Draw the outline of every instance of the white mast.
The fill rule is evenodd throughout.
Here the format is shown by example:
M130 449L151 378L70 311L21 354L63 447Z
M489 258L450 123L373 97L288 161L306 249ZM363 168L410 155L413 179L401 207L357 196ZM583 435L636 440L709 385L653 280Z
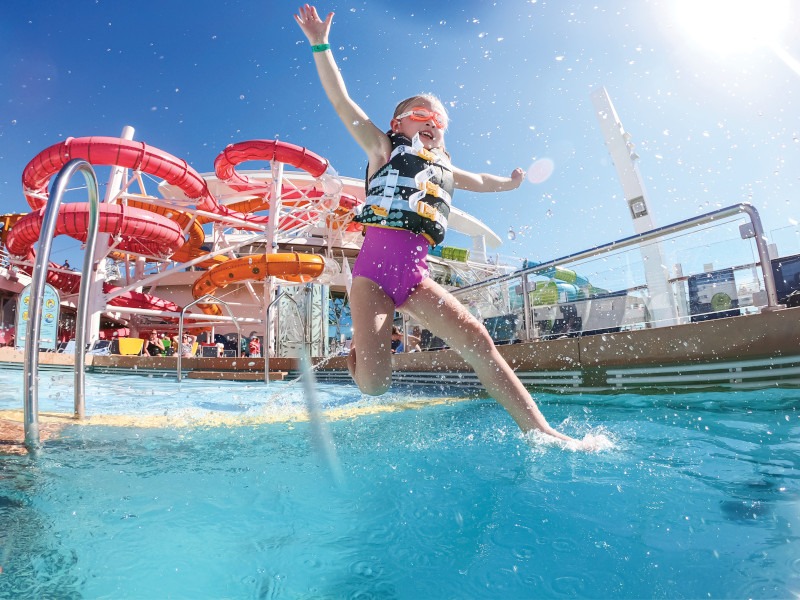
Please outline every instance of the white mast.
M106 296L102 291L102 286L105 280L106 273L105 268L105 258L109 252L108 235L98 235L95 247L94 273L85 273L81 276L92 278L89 299L89 323L88 340L93 342L99 339L99 331L102 312L106 310ZM121 189L126 169L119 166L112 166L105 197L103 202L108 203L114 199ZM133 140L135 130L132 126L125 126L120 136L123 140Z
M637 164L638 156L634 150L630 134L625 131L619 119L608 94L604 87L600 87L592 93L591 97L604 138L622 185L625 199L637 234L651 230L654 226L649 205ZM669 282L669 271L665 263L660 244L657 242L640 246L646 281L650 296L649 308L653 319L661 326L677 323L677 315L674 298Z

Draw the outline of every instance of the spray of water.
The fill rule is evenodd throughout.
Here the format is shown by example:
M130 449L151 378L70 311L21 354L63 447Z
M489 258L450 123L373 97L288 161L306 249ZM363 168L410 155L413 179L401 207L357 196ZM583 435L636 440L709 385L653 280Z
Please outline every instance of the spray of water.
M318 400L315 377L307 353L303 352L300 358L301 377L303 384L305 401L310 423L310 429L312 445L325 464L333 481L339 488L343 487L344 480L340 462L326 421Z

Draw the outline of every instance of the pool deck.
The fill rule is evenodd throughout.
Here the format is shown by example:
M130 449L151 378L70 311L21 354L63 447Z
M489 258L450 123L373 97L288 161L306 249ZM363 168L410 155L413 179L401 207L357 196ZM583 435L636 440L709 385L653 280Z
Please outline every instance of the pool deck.
M497 347L527 387L566 392L594 392L706 388L749 389L782 386L800 386L800 307L667 327L508 344ZM393 380L400 384L478 387L479 383L470 366L454 351L445 349L393 355ZM193 357L181 360L182 377L215 380L264 381L264 358ZM174 380L177 376L177 357L161 357L106 355L87 355L87 372L128 375L137 374ZM347 369L345 356L313 360L317 379L352 383ZM298 358L270 358L270 380L291 379L299 375ZM73 362L72 355L40 352L40 369L69 369ZM0 347L0 368L22 368L23 352Z
M759 389L777 387L800 387L800 307L662 328L503 345L498 348L527 387L569 393L598 392L684 392L694 389ZM448 349L393 355L394 381L401 384L452 387L478 387L479 383L468 364L454 351ZM258 382L264 379L265 358L205 358L182 359L183 378ZM112 355L88 355L87 372L158 377L173 383L177 377L176 357L147 357ZM0 454L26 454L21 411L0 411ZM351 383L345 357L314 360L317 380ZM270 381L299 376L298 359L273 357L270 361ZM40 355L39 370L71 370L74 356L43 351ZM0 368L22 370L23 352L0 346ZM43 415L40 420L40 438L46 440L56 436L67 420Z
M23 413L19 411L0 411L0 455L26 455L28 451L24 444L25 438L24 434ZM46 414L40 413L39 418L39 438L42 443L57 436L68 422L68 417L63 415L52 417Z

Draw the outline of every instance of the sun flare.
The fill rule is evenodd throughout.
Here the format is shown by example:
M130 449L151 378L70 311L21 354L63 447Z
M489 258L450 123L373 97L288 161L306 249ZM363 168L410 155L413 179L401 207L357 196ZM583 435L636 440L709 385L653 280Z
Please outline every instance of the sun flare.
M747 52L761 46L772 46L777 43L789 20L791 6L789 0L681 0L674 4L676 21L689 37L707 49L723 55Z

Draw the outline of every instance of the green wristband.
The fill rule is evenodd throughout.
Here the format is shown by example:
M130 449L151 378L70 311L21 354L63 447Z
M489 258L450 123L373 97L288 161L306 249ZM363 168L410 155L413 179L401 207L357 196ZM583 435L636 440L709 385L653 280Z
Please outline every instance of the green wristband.
M329 50L330 48L330 44L326 43L324 44L312 45L311 48L313 53L323 52Z

